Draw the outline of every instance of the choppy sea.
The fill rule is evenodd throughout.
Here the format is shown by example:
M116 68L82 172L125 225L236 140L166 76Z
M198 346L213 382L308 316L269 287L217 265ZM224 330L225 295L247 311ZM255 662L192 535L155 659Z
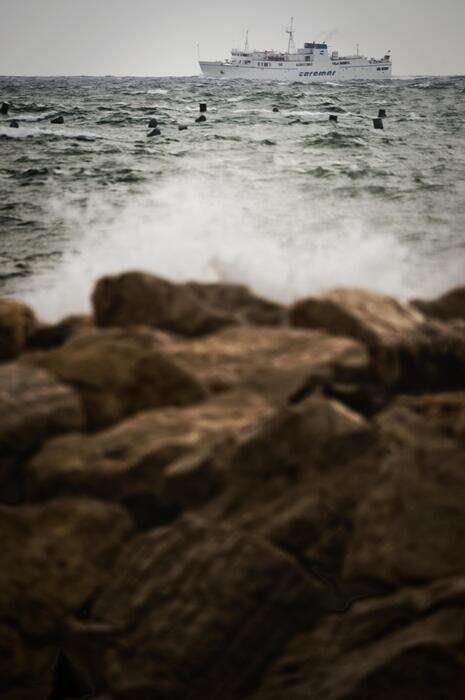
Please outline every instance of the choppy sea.
M391 81L312 85L219 80L203 78L5 78L0 78L0 100L12 103L8 117L0 117L0 294L14 295L32 303L45 320L87 309L92 282L102 274L127 269L146 269L175 280L190 279L240 281L267 295L288 301L307 293L343 285L365 286L404 297L435 294L465 280L465 77L395 79ZM382 108L387 112L383 130L374 130L372 120ZM207 122L196 123L200 101L208 104ZM150 118L158 120L161 136L147 137ZM51 125L50 119L63 115L63 125ZM9 127L10 119L18 119L19 129ZM338 124L329 122L330 113L338 116Z

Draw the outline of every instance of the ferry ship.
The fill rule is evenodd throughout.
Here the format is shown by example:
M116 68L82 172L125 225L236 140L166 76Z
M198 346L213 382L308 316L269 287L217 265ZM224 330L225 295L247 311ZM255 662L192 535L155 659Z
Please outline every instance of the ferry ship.
M249 49L247 32L243 50L232 49L230 59L223 61L198 61L203 74L211 77L247 79L263 81L275 80L306 83L357 80L377 80L392 78L392 65L390 51L381 58L370 58L359 54L358 47L355 55L339 55L338 51L329 52L327 42L306 42L303 47L296 50L294 42L295 30L292 17L290 26L285 31L289 35L287 52L280 52L272 50L260 51Z

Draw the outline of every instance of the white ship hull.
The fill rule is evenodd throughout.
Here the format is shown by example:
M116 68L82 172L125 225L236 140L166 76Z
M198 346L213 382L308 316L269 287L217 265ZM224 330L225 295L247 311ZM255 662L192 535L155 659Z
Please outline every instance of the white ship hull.
M355 80L385 80L392 78L392 67L391 62L361 65L358 60L356 65L339 65L310 67L281 67L272 65L268 67L246 66L217 61L200 61L199 63L202 73L206 76L229 79L247 79L261 81L283 81L309 83L336 82Z

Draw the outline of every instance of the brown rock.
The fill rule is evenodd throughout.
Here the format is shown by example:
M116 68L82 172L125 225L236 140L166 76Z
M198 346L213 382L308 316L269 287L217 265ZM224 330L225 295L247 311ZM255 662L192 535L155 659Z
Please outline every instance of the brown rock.
M108 426L126 416L144 409L172 405L185 405L202 400L206 394L205 390L192 374L172 360L162 351L163 341L154 331L143 328L125 329L98 329L77 335L61 347L47 352L33 352L24 357L24 361L49 370L63 381L73 385L81 394L86 412L88 426L93 429Z
M398 447L412 447L416 449L421 449L427 441L436 440L465 442L465 392L456 391L448 393L413 395L401 395L395 398L387 409L376 417L376 421L380 434L391 452Z
M91 316L83 315L71 315L54 324L39 324L36 329L29 337L27 343L27 349L48 349L61 346L74 335L81 332L90 330L93 325L93 320Z
M213 391L243 387L261 394L278 403L286 402L297 394L306 394L316 387L335 380L346 381L360 380L367 373L370 361L366 350L359 342L345 338L332 337L317 331L265 327L241 326L221 331L207 338L180 341L172 344L169 349L171 356L188 368Z
M203 448L199 448L181 457L168 465L163 471L163 485L161 491L161 499L172 507L173 505L182 510L194 507L207 501L219 491L222 484L222 476L219 472L218 465L228 452L230 446L227 436L207 445Z
M360 590L360 584L342 580L341 575L346 553L352 538L354 519L361 493L367 488L376 474L377 461L366 455L366 459L354 459L327 470L309 470L305 473L295 474L284 473L268 476L260 482L251 483L250 478L239 480L232 475L222 493L203 507L200 514L212 522L212 528L219 522L228 523L247 532L252 532L261 536L295 557L308 570L318 575L327 582L337 599L342 601L351 596L353 589ZM374 589L370 582L369 590Z
M21 302L13 299L4 298L0 298L0 361L3 360L13 359L21 353L26 343L28 338L33 332L37 323L34 313L28 306Z
M283 325L287 319L287 309L282 305L256 295L243 285L222 283L203 283L191 282L186 285L200 301L219 312L234 315L239 322L258 325Z
M396 344L407 332L415 331L424 318L417 310L407 304L402 304L392 297L359 289L337 289L317 297L309 297L295 303L290 310L290 321L295 327L320 328L332 334L353 337L372 347Z
M463 286L454 289L432 300L425 300L415 299L410 303L418 309L421 313L430 318L443 321L447 321L457 319L465 320L465 287Z
M130 272L111 277L105 277L99 280L92 295L92 301L97 325L104 327L117 326L147 325L188 336L203 335L235 322L231 315L220 313L200 302L198 297L188 286L175 284L153 275L137 272Z
M50 643L44 643L41 649L34 649L31 641L11 624L6 623L0 624L0 661L1 697L10 700L48 700L51 692L53 661L56 651Z
M360 502L355 519L354 533L344 567L345 576L352 579L377 579L391 587L407 581L429 581L442 577L455 575L464 571L465 541L465 517L463 506L465 495L465 454L462 429L452 416L436 418L431 405L425 407L423 414L400 401L379 417L377 421L381 435L388 445L391 453L382 465L378 479L368 490ZM444 407L451 403L445 398L443 402Z
M419 700L461 700L465 693L465 664L463 654L463 612L465 601L465 578L438 581L427 588L406 588L390 596L358 602L343 615L335 614L323 620L315 630L297 636L289 643L281 656L266 672L259 690L248 696L249 700L351 700Z
M233 456L227 484L223 494L212 501L201 513L215 521L227 521L236 527L257 533L296 555L303 564L333 583L338 597L343 601L353 591L400 585L406 580L426 580L460 571L465 523L461 510L463 461L465 435L464 394L457 392L441 395L399 397L375 422L375 430L368 428L364 438L362 422L359 444L357 440L357 420L353 424L353 439L347 422L347 433L342 432L339 450L337 435L333 442L320 419L312 425L312 413L304 414L306 402L277 414L243 439ZM328 401L327 411L332 410L339 406ZM323 406L327 399L314 397Z
M50 374L44 370L18 363L11 362L0 365L0 483L2 487L10 477L15 479L18 474L10 472L18 461L40 446L46 439L56 434L81 429L85 421L80 400L72 388L60 383Z
M74 627L70 646L79 649L99 687L111 690L117 699L158 697L176 699L186 698L207 700L242 697L259 676L265 664L279 652L283 645L296 631L314 623L321 616L321 585L310 577L289 557L259 538L221 525L212 530L200 521L184 520L169 528L156 530L132 541L113 568L112 583L106 587L95 603L90 620Z
M179 409L170 408L142 413L110 429L91 435L71 435L49 441L27 466L27 475L30 495L43 498L63 494L85 494L107 499L123 500L129 505L139 524L145 526L171 518L183 507L195 505L211 495L218 489L220 476L215 462L226 458L229 443L243 428L271 412L265 401L254 395L238 394L226 395L197 406Z
M426 322L422 314L411 305L401 303L390 297L362 290L339 289L319 297L311 297L298 302L290 309L290 319L293 324L300 327L323 328L329 332L357 338L367 344L371 354L373 375L380 387L386 387L390 392L401 391L444 390L465 385L465 324L448 325L435 322Z
M465 387L465 322L457 321L446 324L438 322L429 321L421 323L418 328L405 334L398 342L392 345L381 346L372 352L374 372L382 383L389 388L391 392L408 392L445 391Z
M236 450L232 459L231 471L247 475L253 479L259 478L279 472L292 474L298 471L330 467L342 461L348 461L366 448L367 442L374 435L371 426L363 417L355 413L340 403L320 395L313 395L296 406L281 409L278 413L256 429L255 433L244 438Z
M62 499L42 505L0 506L0 529L2 545L0 553L0 614L3 622L0 628L0 645L10 649L6 658L2 653L2 682L6 685L29 687L43 683L49 685L65 618L77 612L108 579L109 568L121 544L131 534L130 518L120 506L82 499L77 501Z
M379 449L370 424L364 419L337 402L315 395L295 407L283 409L240 436L238 446L233 448L225 469L225 485L223 492L202 509L202 516L215 523L226 522L245 531L257 533L297 557L300 562L313 572L319 572L324 580L334 581L341 571L346 551L352 536L354 516L360 497L377 476L380 459ZM341 590L342 598L347 594Z

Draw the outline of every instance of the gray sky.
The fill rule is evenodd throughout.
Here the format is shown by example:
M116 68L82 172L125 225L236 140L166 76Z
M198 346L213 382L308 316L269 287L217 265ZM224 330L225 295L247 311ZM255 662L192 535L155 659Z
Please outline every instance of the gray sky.
M251 48L285 48L286 40L283 30L291 14L295 17L297 46L308 40L327 38L333 48L354 53L356 43L360 43L360 51L369 55L382 55L390 48L393 53L394 75L430 74L465 74L465 0L391 0L387 3L374 0L336 0L315 2L295 0L285 3L272 0L0 0L0 75L191 75L198 72L196 43L200 43L200 54L203 59L226 58L232 45L242 45L245 29L249 30Z

